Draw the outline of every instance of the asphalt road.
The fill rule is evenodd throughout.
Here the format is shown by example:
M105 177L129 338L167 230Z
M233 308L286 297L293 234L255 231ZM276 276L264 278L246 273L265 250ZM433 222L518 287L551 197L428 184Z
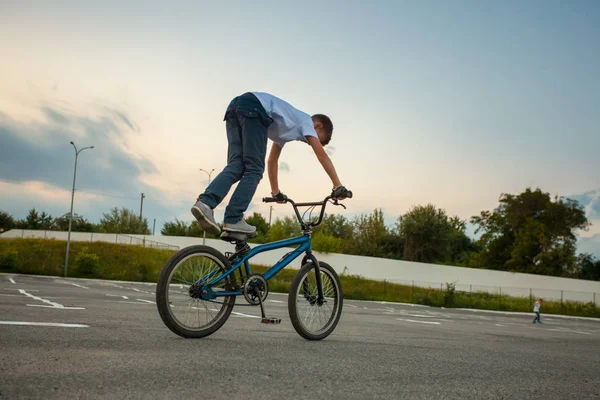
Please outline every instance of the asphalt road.
M39 398L112 398L178 398L313 399L318 398L353 399L600 399L600 321L542 316L543 325L532 324L533 315L514 315L432 308L391 303L346 301L339 325L331 336L320 342L307 342L295 332L289 320L286 295L271 294L267 301L267 315L283 319L281 325L262 325L256 317L261 314L258 308L236 306L231 317L219 331L205 339L182 339L163 326L154 303L154 285L131 283L0 274L0 399Z

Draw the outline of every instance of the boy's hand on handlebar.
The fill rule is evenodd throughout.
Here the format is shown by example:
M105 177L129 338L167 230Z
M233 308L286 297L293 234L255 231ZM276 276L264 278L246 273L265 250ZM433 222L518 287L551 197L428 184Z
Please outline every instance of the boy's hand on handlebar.
M342 185L340 185L332 190L332 194L331 195L332 199L337 200L341 200L347 198L352 198L352 192L347 189Z
M285 203L288 199L287 196L280 191L276 194L271 193L273 198L275 199L277 203L281 204Z

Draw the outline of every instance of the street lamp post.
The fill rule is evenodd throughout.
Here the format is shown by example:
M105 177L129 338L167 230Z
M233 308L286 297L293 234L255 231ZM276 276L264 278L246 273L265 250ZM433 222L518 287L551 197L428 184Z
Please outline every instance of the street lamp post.
M203 169L199 169L200 171L205 172L208 176L208 184L210 185L211 180L211 176L214 171L214 168L209 172ZM205 245L206 233L207 232L203 230L203 245Z
M72 225L73 208L74 198L75 185L76 181L76 175L78 156L81 151L88 149L93 149L94 146L85 147L79 150L77 148L72 140L70 143L74 148L76 157L75 158L75 162L73 184L72 191L71 206L69 216L69 225L67 243L67 247L65 265L65 277L67 277L68 271L68 267L70 247L70 241Z

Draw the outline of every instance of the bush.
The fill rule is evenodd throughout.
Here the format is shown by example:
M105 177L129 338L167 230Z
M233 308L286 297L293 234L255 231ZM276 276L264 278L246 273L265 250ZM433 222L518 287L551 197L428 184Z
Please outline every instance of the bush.
M341 252L343 240L330 235L326 235L318 232L313 235L311 242L312 244L312 248L316 251L324 253L337 253Z
M89 248L84 247L75 258L75 265L76 271L78 276L87 277L100 277L101 275L99 270L100 264L100 260L97 254L87 252Z
M444 306L446 307L450 307L454 306L455 301L455 297L456 283L446 283L446 289L444 292Z
M13 249L8 249L0 254L0 270L10 270L17 269L18 251Z

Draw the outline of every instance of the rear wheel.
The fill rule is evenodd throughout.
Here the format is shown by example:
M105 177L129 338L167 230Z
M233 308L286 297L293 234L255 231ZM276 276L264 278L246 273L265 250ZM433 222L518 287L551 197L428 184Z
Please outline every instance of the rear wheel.
M343 295L339 278L334 269L326 263L319 262L319 266L324 298L323 302L318 302L317 277L315 265L311 262L304 265L296 275L292 282L288 299L288 306L291 322L298 334L308 340L319 340L323 339L333 332L341 316L343 301Z
M213 248L205 246L192 246L184 249L175 254L165 265L162 270L157 284L156 299L159 313L163 321L170 330L183 337L190 338L199 338L207 336L218 330L227 320L235 304L235 296L218 297L214 300L218 303L202 300L199 296L199 291L203 284L214 280L225 273L229 268L229 262L226 257ZM230 273L228 277L212 288L214 292L230 290L234 287L234 275Z

